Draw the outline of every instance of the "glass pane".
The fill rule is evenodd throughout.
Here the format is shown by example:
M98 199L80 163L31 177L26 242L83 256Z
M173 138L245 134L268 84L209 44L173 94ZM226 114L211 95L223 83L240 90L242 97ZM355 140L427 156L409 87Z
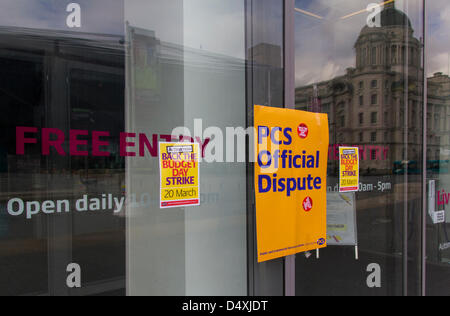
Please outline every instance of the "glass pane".
M48 238L48 225L42 215L27 220L23 218L9 216L7 212L8 201L12 198L21 196L32 200L46 198L39 195L40 189L46 182L46 176L38 174L43 163L38 150L31 151L27 157L16 157L15 126L40 126L45 105L44 55L29 52L18 55L9 53L5 43L11 48L11 37L6 38L3 33L0 37L0 66L3 74L0 78L0 97L3 108L3 114L0 119L1 132L1 193L0 234L1 252L0 256L1 276L0 295L17 295L36 292L47 292Z
M243 1L199 0L190 1L142 0L125 0L125 16L127 23L127 40L129 47L127 58L127 131L153 139L152 146L157 146L158 140L177 140L181 135L200 143L204 156L200 166L200 179L201 205L197 207L187 207L162 210L159 205L159 162L157 157L128 157L126 167L126 195L136 197L138 202L128 207L127 242L128 274L128 293L132 295L243 295L247 294L246 165L228 159L227 151L222 151L227 127L245 127L246 110L245 103L245 14ZM147 196L147 203L138 203ZM177 133L172 131L181 126Z
M421 63L422 13L421 1L388 1L381 4L374 4L370 1L310 1L296 0L296 108L309 111L329 113L330 141L328 175L328 248L321 251L318 259L315 253L298 255L296 262L296 295L400 295L409 290L410 294L420 294L420 239L422 135L421 122L423 69ZM339 146L359 147L360 157L360 186L358 192L350 194L339 194Z
M116 68L97 65L76 65L69 71L69 102L70 128L74 130L93 131L110 131L110 137L102 137L102 141L112 144L120 142L118 136L124 129L124 89L123 56L119 56ZM101 281L107 279L123 278L125 273L125 214L93 211L91 214L75 213L73 217L73 239L72 243L73 251L73 261L83 267L83 279L87 282ZM103 157L72 157L70 164L72 174L76 174L80 182L74 190L79 192L73 197L87 195L87 199L98 198L121 197L123 193L124 173L124 159L120 157L118 151L110 150L115 154Z
M101 202L111 196L120 198L123 194L124 162L116 149L99 147L109 155L96 155L95 136L100 131L109 131L110 135L101 140L113 143L118 131L124 130L124 82L123 5L120 0L91 2L84 0L73 3L65 1L44 2L31 0L14 1L4 0L0 5L0 59L3 74L0 85L0 91L4 113L2 117L1 166L2 205L0 215L1 263L1 294L97 294L109 291L125 294L125 210L115 214L112 208ZM80 268L81 288L68 285L69 267L74 263ZM108 4L108 14L97 24L106 3Z
M247 26L247 39L246 46L248 63L247 78L247 126L254 126L253 119L253 111L254 105L261 105L277 107L284 107L284 39L284 0L246 0ZM279 259L257 264L255 207L253 197L249 202L249 221L252 225L248 235L250 240L248 252L251 259L249 275L250 288L249 293L258 296L267 296L272 295L281 296L284 292L284 259ZM248 181L248 196L254 196L254 181ZM253 164L248 164L248 177L253 180Z
M446 13L450 12L450 2L442 0L427 1L427 56L426 61L428 93L427 108L427 168L429 201L427 213L426 231L427 249L426 282L426 295L450 295L450 289L448 285L450 278L450 241L448 232L450 228L449 200L450 184L449 166L450 160L450 98L448 92L450 88L450 53L448 27L450 20L450 16Z
M225 151L228 127L246 128L246 75L245 4L243 0L192 0L188 1L144 0L49 0L3 0L0 5L0 64L3 76L0 80L0 95L5 115L1 117L0 166L1 191L0 208L0 294L103 295L247 295L247 169L244 149L233 144ZM179 140L181 136L200 145L203 160L200 165L200 206L160 209L158 142ZM278 62L282 62L282 51L277 49ZM244 159L234 159L243 153Z

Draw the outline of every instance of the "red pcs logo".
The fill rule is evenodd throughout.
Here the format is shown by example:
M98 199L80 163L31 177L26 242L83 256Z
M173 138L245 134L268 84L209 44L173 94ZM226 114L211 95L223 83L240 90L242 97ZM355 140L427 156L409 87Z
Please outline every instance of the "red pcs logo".
M302 204L303 206L304 211L307 212L311 211L313 207L313 202L311 198L310 197L306 197L303 202Z
M299 125L297 129L298 135L300 138L304 139L308 137L309 130L307 126L303 123Z

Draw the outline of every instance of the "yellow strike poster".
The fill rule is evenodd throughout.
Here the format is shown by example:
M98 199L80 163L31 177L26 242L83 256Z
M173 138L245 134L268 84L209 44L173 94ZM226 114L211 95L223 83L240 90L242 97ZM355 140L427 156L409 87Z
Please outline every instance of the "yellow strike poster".
M199 151L199 143L166 143L160 142L159 147L160 171L160 209L168 208L192 206L196 206L200 205L200 194Z
M254 111L255 126L257 134L255 138L255 183L257 230L258 262L265 261L315 249L326 248L326 208L327 172L329 137L328 115L288 109L283 109L260 106L255 106Z
M339 190L341 193L348 192L357 192L359 189L359 148L355 147L339 147L340 174L339 179L340 185Z

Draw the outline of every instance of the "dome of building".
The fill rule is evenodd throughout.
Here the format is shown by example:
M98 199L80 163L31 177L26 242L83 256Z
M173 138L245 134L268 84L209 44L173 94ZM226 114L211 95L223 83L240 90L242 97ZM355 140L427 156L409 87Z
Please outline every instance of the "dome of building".
M398 26L404 26L408 25L408 27L411 27L411 22L407 15L404 13L398 10L393 6L387 6L380 12L381 18L381 26L383 27Z
M395 1L385 5L383 9L379 15L381 27L382 28L396 27L405 29L406 27L412 31L412 25L411 21L407 15L395 7ZM366 34L366 33L374 31L374 28L372 28L367 25L362 28L361 35Z

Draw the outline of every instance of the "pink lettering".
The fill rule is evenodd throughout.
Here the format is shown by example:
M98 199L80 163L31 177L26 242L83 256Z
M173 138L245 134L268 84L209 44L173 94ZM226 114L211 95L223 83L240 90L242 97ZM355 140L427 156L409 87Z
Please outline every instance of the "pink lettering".
M130 138L135 138L137 134L133 133L120 133L120 155L124 157L132 157L136 156L136 153L134 152L129 152L127 151L127 147L133 147L135 146L135 142L128 142L127 139Z
M163 134L164 135L160 135L160 138L165 141L167 142L171 142L172 141L177 140L177 137L171 135Z
M156 157L158 154L158 150L157 146L158 136L157 134L152 135L152 141L153 145L151 144L150 143L146 135L144 134L139 134L139 153L140 157L144 157L145 155L145 151L146 147L152 157Z
M37 143L37 139L33 138L27 138L25 137L25 133L37 133L38 129L34 127L16 127L16 154L19 155L24 155L25 153L25 144L35 144Z
M109 137L111 133L107 132L95 131L92 134L92 148L93 146L92 152L93 156L106 157L110 156L110 152L100 150L100 146L108 146L109 142L100 140L100 137Z
M445 190L441 190L443 191L438 191L437 196L437 202L438 206L448 205L450 201L450 193L446 193Z
M387 160L388 159L389 147L384 147L383 150L383 156L384 160Z
M211 139L210 138L206 138L202 144L202 139L201 141L200 137L196 137L196 141L199 143L202 157L203 158L205 157L205 153L206 147L209 143Z
M339 147L343 146L344 147L357 147L359 150L360 160L364 161L367 160L387 160L389 156L389 146L385 147L384 146L362 145L352 146L354 145L337 144L333 144L329 146L328 155L329 160L339 160ZM372 157L372 151L375 151L375 155Z
M46 156L50 154L50 147L53 147L57 152L60 156L65 156L66 154L62 146L64 142L65 138L64 132L58 129L52 128L43 128L42 131L42 155ZM56 135L56 139L51 141L50 136L52 135Z
M66 135L62 130L55 128L41 128L41 134L42 143L40 147L42 155L49 156L53 150L62 157L68 154L71 156L87 156L91 155L95 157L109 157L112 153L108 151L109 141L101 138L110 137L110 132L104 131L69 130L68 141L66 144ZM119 136L119 154L123 157L133 157L137 156L137 150L140 157L144 157L147 152L153 157L158 157L158 143L159 139L166 141L186 141L199 143L202 156L204 158L206 146L210 143L209 137L202 142L202 138L196 137L195 140L191 137L187 137L182 135L178 137L171 135L164 134L160 135L156 134L151 135L151 138L144 133L140 133L136 141L137 133L132 133L122 132ZM36 144L40 141L38 137L26 136L27 133L39 133L39 128L35 127L16 127L16 155L24 155L26 144ZM88 139L91 133L93 139ZM90 152L90 145L92 145L92 152ZM67 148L67 153L63 149Z
M70 136L70 155L73 156L87 156L89 155L88 151L79 151L79 146L87 146L89 141L85 140L76 138L79 136L88 136L89 132L86 130L70 130L69 134Z
M179 137L179 141L182 142L189 142L193 143L194 141L194 139L192 137L180 135Z

